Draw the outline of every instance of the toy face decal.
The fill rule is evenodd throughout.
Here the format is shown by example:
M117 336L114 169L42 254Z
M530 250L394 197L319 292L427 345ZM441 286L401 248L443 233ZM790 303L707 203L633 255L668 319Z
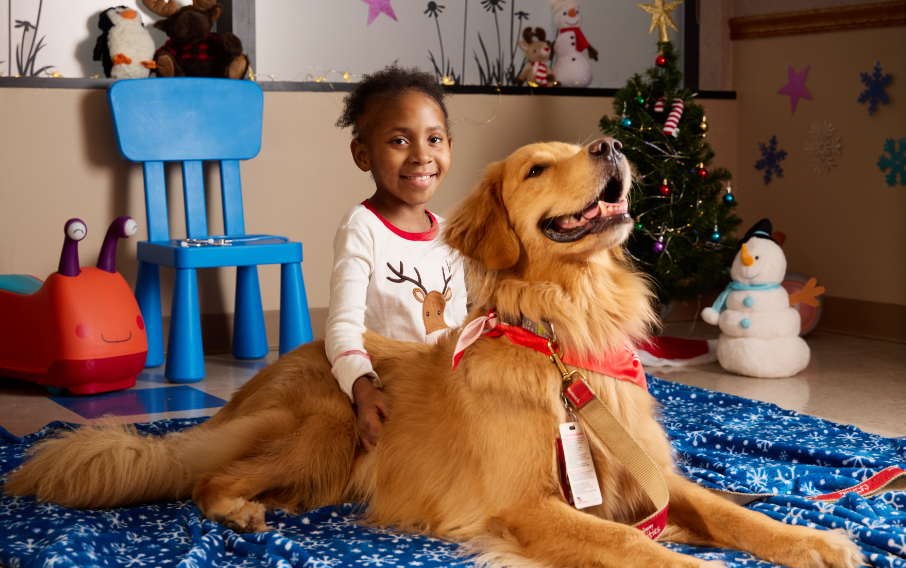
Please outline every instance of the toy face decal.
M118 340L109 340L105 338L103 334L101 334L101 338L104 342L109 343L122 343L128 341L132 338L132 334L130 330L129 335L126 339Z

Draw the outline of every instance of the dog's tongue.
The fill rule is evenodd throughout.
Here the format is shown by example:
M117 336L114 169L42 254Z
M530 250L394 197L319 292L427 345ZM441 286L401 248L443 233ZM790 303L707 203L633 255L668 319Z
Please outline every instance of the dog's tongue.
M583 217L590 220L600 215L604 209L604 202L599 201L588 208L581 213Z

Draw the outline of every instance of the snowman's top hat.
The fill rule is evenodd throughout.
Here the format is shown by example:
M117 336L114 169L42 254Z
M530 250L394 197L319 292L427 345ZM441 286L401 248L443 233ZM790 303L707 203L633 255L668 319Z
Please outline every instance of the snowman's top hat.
M740 250L742 245L753 238L764 238L772 241L776 243L777 242L772 236L772 224L770 220L765 218L758 222L746 232L743 238L738 241L737 250Z

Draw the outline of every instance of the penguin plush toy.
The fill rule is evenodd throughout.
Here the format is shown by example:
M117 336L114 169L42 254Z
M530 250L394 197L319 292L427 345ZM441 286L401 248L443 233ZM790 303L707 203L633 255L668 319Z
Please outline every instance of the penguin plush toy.
M94 51L94 61L102 61L106 77L111 78L147 78L156 66L154 59L155 47L153 39L145 28L137 11L123 6L118 6L106 10L100 14L99 27L103 33L98 39Z

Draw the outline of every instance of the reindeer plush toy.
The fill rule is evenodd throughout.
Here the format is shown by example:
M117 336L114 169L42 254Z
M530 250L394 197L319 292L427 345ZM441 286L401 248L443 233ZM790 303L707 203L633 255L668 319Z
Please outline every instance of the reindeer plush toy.
M531 86L546 86L553 83L555 79L546 62L552 58L552 53L550 45L546 40L546 34L544 29L536 27L534 33L531 27L527 27L523 32L523 39L518 42L520 49L524 51L525 57L529 64L523 68L516 81L517 85L521 85L524 81L528 81Z
M186 76L243 79L250 65L243 51L241 40L232 33L216 34L211 32L215 21L220 17L223 7L214 0L193 0L192 5L179 8L173 0L143 0L144 5L151 11L165 19L155 23L155 27L165 32L169 39L155 54L158 77Z

